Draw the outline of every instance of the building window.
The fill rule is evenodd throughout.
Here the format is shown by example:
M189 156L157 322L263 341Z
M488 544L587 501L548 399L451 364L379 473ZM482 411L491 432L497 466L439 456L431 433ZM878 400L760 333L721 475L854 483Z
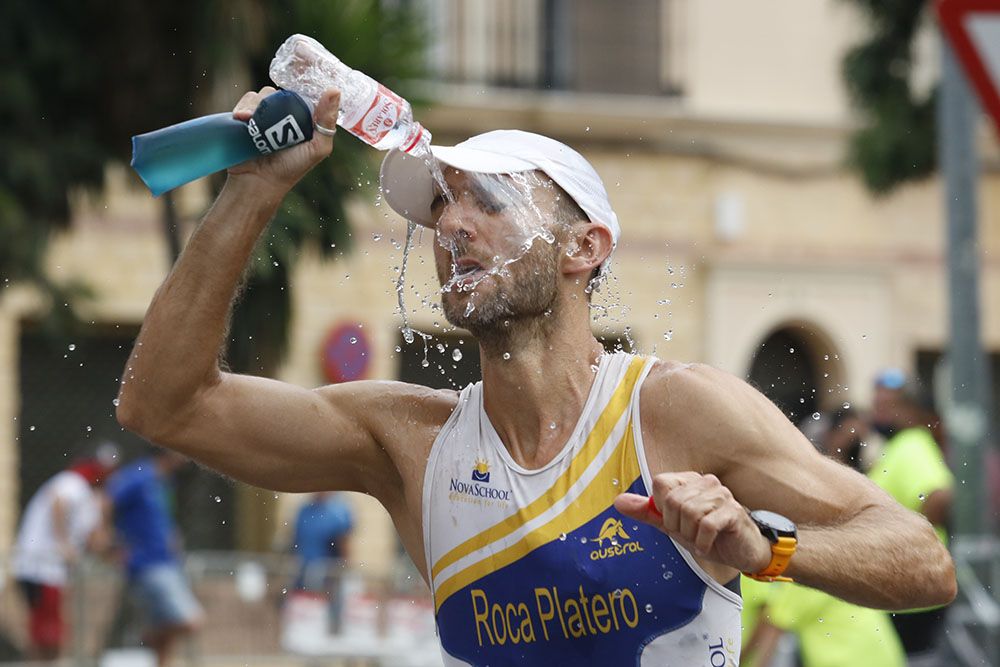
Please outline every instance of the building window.
M536 88L585 92L648 95L677 94L678 88L671 25L676 22L676 0L629 0L627 10L615 0L426 0L430 27L429 62L437 76L446 81L503 87Z

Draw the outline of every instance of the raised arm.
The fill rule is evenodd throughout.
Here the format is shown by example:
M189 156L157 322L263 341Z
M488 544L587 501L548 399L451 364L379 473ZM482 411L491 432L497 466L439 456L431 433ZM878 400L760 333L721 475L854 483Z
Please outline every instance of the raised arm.
M954 597L956 587L952 561L925 518L900 506L865 477L821 455L770 401L741 380L704 365L686 368L654 371L651 390L643 395L643 433L650 436L646 446L654 476L654 498L665 517L653 516L638 497L622 497L618 504L622 512L657 525L707 560L745 571L760 571L767 564L770 550L744 509L767 509L785 515L798 524L798 548L785 573L798 582L864 606L888 609L906 609L946 603ZM656 475L656 470L671 470L665 464L671 447L687 451L690 473Z
M232 168L222 192L193 235L170 274L155 295L123 375L116 416L125 427L162 446L169 447L237 479L274 490L297 491L338 488L376 493L394 482L394 469L375 437L363 406L381 391L377 385L361 383L312 391L268 379L231 374L220 370L219 357L227 335L231 306L253 247L286 193L303 175L331 152L332 138L316 132L310 142ZM335 127L340 94L330 90L316 107L316 121L327 127ZM246 94L233 112L238 119L248 119L260 100L274 89Z

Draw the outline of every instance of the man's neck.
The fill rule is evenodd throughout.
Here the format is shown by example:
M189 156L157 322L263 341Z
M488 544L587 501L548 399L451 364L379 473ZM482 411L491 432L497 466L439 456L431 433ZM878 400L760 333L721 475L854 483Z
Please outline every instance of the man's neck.
M561 450L577 423L594 381L602 348L590 332L589 313L577 312L557 319L535 331L532 337L514 335L511 339L513 349L500 351L493 346L481 351L484 392L484 407L491 422L514 460L526 468L544 467Z

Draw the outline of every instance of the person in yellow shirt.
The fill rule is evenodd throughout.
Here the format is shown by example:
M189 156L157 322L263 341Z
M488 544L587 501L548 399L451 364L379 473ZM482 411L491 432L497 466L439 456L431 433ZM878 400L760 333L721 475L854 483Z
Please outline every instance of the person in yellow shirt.
M744 667L768 667L771 663L782 634L788 632L796 634L802 667L905 667L907 663L902 645L887 612L854 605L817 590L794 584L763 584L743 577L744 598L744 654L741 663ZM824 454L859 471L861 444L866 432L866 425L852 409L841 409L832 414L828 427L817 445Z
M952 506L954 478L946 463L940 447L931 430L933 419L917 386L899 369L888 369L876 376L871 425L887 439L882 452L869 471L869 478L906 508L923 514L934 527L942 543L947 544L946 525ZM893 621L911 663L932 656L944 625L945 607L893 614Z

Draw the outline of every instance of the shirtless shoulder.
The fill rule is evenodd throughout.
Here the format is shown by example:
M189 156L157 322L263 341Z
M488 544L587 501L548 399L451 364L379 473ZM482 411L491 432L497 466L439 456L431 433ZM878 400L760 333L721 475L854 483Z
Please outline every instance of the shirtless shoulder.
M643 385L640 401L642 421L641 425L647 458L653 473L691 471L721 475L738 453L731 451L737 442L744 442L758 426L751 417L758 393L742 380L705 364L657 360Z
M405 504L410 499L419 500L426 461L436 436L457 405L458 392L451 390L440 390L397 381L363 381L327 386L318 390L326 400L343 406L371 436L377 451L378 469L372 477L374 484L370 491L393 512L393 505L401 501ZM419 513L419 502L415 509Z

